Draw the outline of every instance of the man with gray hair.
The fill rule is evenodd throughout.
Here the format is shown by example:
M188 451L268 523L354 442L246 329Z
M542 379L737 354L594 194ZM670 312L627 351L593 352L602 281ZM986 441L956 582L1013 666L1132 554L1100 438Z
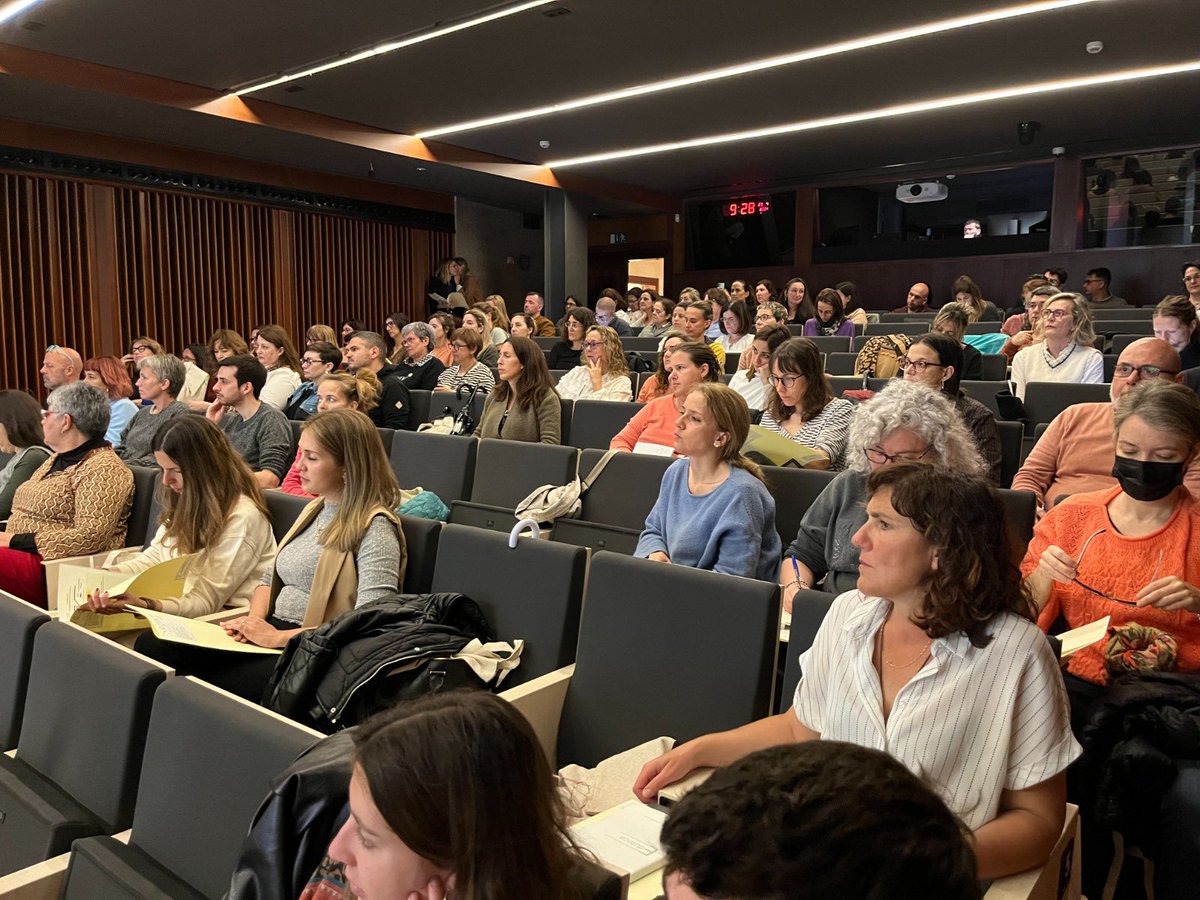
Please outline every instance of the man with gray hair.
M382 385L380 400L377 406L369 411L368 415L377 427L403 430L407 428L410 405L409 390L396 374L397 367L387 365L388 343L379 333L368 331L358 331L351 335L345 347L345 359L350 372L356 372L364 368L373 372Z
M176 399L186 382L186 367L177 356L164 354L145 357L139 365L139 375L136 383L143 405L133 417L122 434L117 452L119 457L130 466L155 467L156 461L151 446L156 433L171 419L189 413L188 407Z
M617 332L618 336L623 338L632 336L632 330L626 322L616 315L616 302L610 297L602 297L596 301L595 309L596 321L598 325L610 327Z
M406 358L394 368L394 375L410 390L425 390L432 391L436 386L438 378L445 369L445 364L433 355L434 337L432 330L426 322L413 322L403 327L401 332L402 338L401 342L405 352Z
M82 377L83 363L80 354L71 348L51 344L46 350L40 372L44 384L48 391L52 391L64 385L80 381Z

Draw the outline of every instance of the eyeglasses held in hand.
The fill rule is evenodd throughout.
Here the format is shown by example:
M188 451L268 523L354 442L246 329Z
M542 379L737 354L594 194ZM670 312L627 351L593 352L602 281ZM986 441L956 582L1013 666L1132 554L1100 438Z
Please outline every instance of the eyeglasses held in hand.
M1072 582L1086 591L1113 602L1124 605L1137 606L1137 601L1125 600L1103 591L1094 588L1083 582L1076 576ZM1076 571L1081 567L1083 559L1090 544L1094 538L1107 533L1107 529L1099 529L1091 534L1085 542L1076 561ZM1151 576L1147 582L1148 584L1156 580L1163 558L1163 550L1160 548L1156 565Z

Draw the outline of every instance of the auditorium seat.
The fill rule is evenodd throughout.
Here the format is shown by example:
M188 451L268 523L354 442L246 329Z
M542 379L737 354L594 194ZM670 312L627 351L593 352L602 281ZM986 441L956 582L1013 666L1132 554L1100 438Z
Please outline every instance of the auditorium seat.
M280 542L291 528L302 511L314 498L295 496L276 489L263 491L264 498L266 502L273 532L276 542Z
M390 455L395 430L388 428L376 428L382 443L385 455Z
M169 679L155 694L129 843L109 837L93 837L78 841L73 845L62 895L65 900L127 897L220 898L226 894L248 825L263 798L269 795L271 780L322 735L189 677Z
M399 516L406 547L406 566L404 582L402 588L404 593L418 594L430 592L442 523L436 520L407 516Z
M627 352L657 352L659 343L662 338L657 338L649 337L645 338L637 337L626 337L621 339L621 345L623 350Z
M1153 322L1151 317L1112 319L1105 317L1094 318L1094 329L1098 335L1110 336L1121 335L1127 335L1144 337L1153 335Z
M851 346L851 340L850 336L831 335L829 336L809 336L808 339L814 343L819 351L828 354L838 352L850 352Z
M663 474L673 461L669 458L617 452L612 458L589 492L582 497L580 515L576 519L560 518L553 525L552 540L598 550L605 550L632 555L651 509L657 499ZM581 453L579 469L581 479L590 473L603 454L603 450L589 449Z
M393 437L391 465L402 487L409 489L420 487L435 493L448 507L452 502L470 497L475 471L478 440L468 436L405 432L397 432Z
M825 354L825 372L830 375L841 376L847 376L854 374L854 365L858 354L851 352L835 352Z
M882 322L868 326L865 332L866 337L893 334L913 336L929 333L930 323L922 321L910 321L906 322ZM855 341L857 347L862 341Z
M1019 566L1025 555L1029 544L1032 539L1036 516L1036 495L1031 492L1002 489L999 492L1003 508L1005 529L1008 535L1014 565Z
M785 548L795 539L803 516L819 495L836 476L837 472L792 467L764 466L763 470L767 481L767 485L776 502L776 529Z
M1031 382L1026 387L1024 406L1027 416L1027 429L1031 434L1037 423L1050 422L1065 409L1077 403L1090 402L1110 402L1111 384L1085 384L1054 382Z
M127 522L127 533L125 547L140 547L147 539L147 530L149 526L151 507L161 474L158 468L130 466L134 481L134 492L129 516Z
M737 373L741 356L740 352L736 353L728 352L727 351L724 364L724 371L730 374Z
M1024 436L1024 423L1017 421L1006 421L997 419L995 423L997 427L1001 446L1001 471L1000 486L1006 488L1010 486L1013 478L1020 466Z
M799 657L810 648L825 617L836 599L836 595L816 590L799 590L793 599L789 640L781 646L780 651L785 656L776 713L786 711L792 706L796 689L802 675Z
M830 384L832 392L836 398L842 397L843 392L849 390L862 390L864 387L864 378L860 375L856 375L849 374L845 375L827 375L827 380ZM852 356L855 354L847 354Z
M408 431L417 431L420 425L431 420L432 391L423 390L410 390L410 396L409 419L406 427Z
M1113 335L1111 347L1108 352L1114 357L1118 357L1129 345L1138 340L1145 339L1148 335L1145 333L1122 333ZM1110 376L1108 380L1112 380Z
M431 393L430 409L428 421L434 421L446 416L457 417L464 404L464 400L458 398L454 392L435 392ZM480 390L474 395L470 407L470 416L474 426L479 424L481 418L483 406L487 395L486 391Z
M96 834L114 834L129 827L133 814L144 743L155 689L169 676L170 670L115 643L66 622L50 622L37 629L30 666L23 721L15 757L0 754L0 873L10 873L67 851L75 839Z
M592 558L575 664L501 694L529 719L556 768L569 763L591 766L614 754L664 734L682 742L700 735L743 725L769 714L778 641L779 591L775 584L602 552Z
M569 370L565 369L551 369L549 372L552 383L556 385Z
M560 444L565 445L570 444L571 431L573 427L573 417L575 401L567 399L560 398Z
M510 548L507 535L459 525L446 525L441 532L431 588L433 592L460 592L480 605L499 640L512 641L519 639L526 641L520 664L505 680L505 686L520 684L570 664L575 658L580 612L583 604L588 552L583 548L529 538L520 539L515 548Z
M509 532L516 523L512 510L536 488L547 484L562 485L575 478L579 451L573 447L491 439L479 441L474 480L470 501L455 500L451 505L450 522Z
M1104 363L1104 380L1108 383L1112 382L1115 371L1115 367L1119 358L1117 353L1105 353L1103 357Z
M580 449L608 449L611 441L644 405L640 403L610 401L580 400L575 403L569 444ZM653 373L648 373L646 377L653 377Z
M968 381L960 381L960 388L966 395L988 407L996 417L1000 415L996 398L998 392L1010 390L1009 382L1002 380L990 380Z
M35 636L38 630L51 620L45 611L0 590L0 752L6 752L16 747L20 733Z
M1009 360L1004 354L981 354L982 381L997 381L1005 379L1008 370Z
M550 350L557 343L561 341L561 339L558 335L549 337L541 336L535 336L533 339L537 346L545 351Z

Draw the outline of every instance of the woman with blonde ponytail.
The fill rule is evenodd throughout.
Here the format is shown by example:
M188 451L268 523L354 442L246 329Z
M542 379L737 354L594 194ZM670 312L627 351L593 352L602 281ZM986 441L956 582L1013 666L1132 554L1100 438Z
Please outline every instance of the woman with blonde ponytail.
M317 414L333 409L352 409L368 414L377 404L382 391L382 386L374 372L364 368L354 373L331 373L318 379L316 391L317 401ZM310 497L314 496L304 491L300 481L299 467L301 453L298 449L296 458L280 487L284 492L297 496Z
M721 383L698 383L687 393L674 433L674 451L681 456L664 474L658 499L648 517L635 554L640 557L758 579L773 578L781 559L781 542L775 527L775 505L759 467L739 452L749 433L750 415L746 401L737 392Z

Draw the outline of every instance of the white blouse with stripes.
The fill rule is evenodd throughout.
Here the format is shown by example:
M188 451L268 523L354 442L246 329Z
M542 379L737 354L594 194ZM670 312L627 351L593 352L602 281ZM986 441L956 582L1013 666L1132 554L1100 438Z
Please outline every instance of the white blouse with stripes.
M1068 703L1061 673L1045 635L1030 621L1006 612L993 622L991 643L976 649L962 632L932 641L930 661L898 692L888 719L883 720L881 679L872 661L875 636L889 612L890 601L866 596L856 590L838 596L821 626L812 647L800 657L804 674L795 694L794 707L800 722L826 739L844 741L890 753L937 791L953 811L973 830L997 817L1002 791L1030 788L1062 772L1082 752L1070 729Z

